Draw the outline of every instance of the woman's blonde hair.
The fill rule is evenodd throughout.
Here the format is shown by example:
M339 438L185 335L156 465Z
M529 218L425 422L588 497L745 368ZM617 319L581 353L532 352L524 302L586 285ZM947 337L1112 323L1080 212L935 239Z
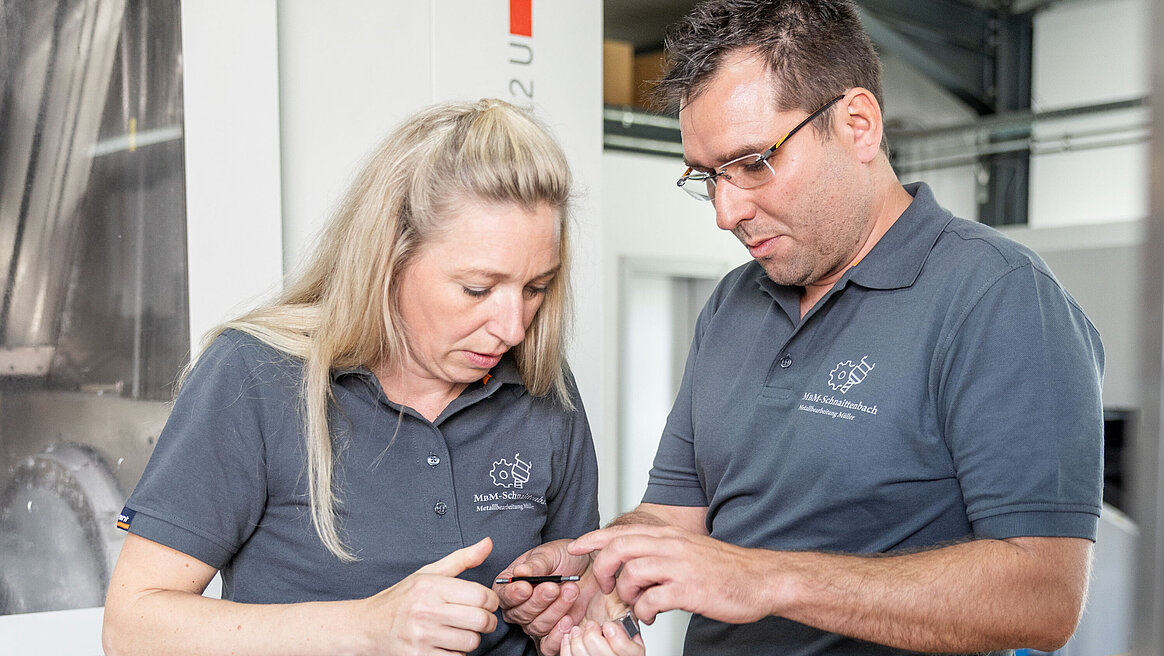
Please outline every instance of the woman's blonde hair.
M447 229L447 221L464 203L483 202L517 205L527 211L545 203L558 213L560 272L554 279L521 344L512 349L520 374L531 395L550 395L567 407L571 406L565 380L564 350L569 311L568 284L570 249L567 227L572 179L564 153L551 135L524 111L502 101L489 99L476 102L452 102L431 107L407 119L374 151L326 227L306 270L272 303L216 328L205 338L207 344L228 328L241 330L305 362L302 396L310 501L314 527L324 545L343 561L355 560L338 531L333 473L334 453L343 446L334 439L328 421L332 370L356 366L395 365L408 357L409 346L396 295L401 276L422 244Z

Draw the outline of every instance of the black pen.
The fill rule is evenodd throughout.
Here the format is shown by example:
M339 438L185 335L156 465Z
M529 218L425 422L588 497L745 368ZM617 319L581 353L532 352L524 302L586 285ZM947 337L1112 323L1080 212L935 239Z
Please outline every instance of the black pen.
M515 576L508 578L496 578L494 584L505 584L513 582L523 581L528 582L534 585L547 582L560 583L580 580L580 576L542 575L544 576Z

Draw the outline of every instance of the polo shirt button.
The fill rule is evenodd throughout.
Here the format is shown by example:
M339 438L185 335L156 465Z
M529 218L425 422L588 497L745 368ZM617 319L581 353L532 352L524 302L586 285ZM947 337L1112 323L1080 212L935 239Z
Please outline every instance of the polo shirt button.
M785 355L780 361L779 365L783 368L789 368L793 363L792 357Z
M435 467L441 462L440 457L434 454L430 454L427 458L427 465Z
M434 507L434 512L440 516L445 515L448 509L447 505L442 501L437 503Z

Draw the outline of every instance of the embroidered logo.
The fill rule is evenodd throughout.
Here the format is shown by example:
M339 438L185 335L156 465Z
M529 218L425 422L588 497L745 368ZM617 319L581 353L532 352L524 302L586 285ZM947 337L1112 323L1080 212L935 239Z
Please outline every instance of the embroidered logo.
M863 356L859 363L855 364L850 361L839 362L830 374L828 384L831 388L844 394L852 387L862 382L870 371L874 368L876 364L870 364L866 361L867 356Z
M522 489L530 477L531 463L520 459L520 452L514 455L514 463L504 459L495 461L489 474L495 486L505 488L511 488Z

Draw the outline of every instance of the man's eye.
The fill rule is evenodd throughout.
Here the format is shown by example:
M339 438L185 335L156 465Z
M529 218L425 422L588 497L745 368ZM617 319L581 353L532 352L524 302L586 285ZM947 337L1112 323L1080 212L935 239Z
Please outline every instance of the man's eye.
M766 167L764 160L757 159L755 162L748 164L744 164L743 167L746 172L752 173L761 171L765 169Z

